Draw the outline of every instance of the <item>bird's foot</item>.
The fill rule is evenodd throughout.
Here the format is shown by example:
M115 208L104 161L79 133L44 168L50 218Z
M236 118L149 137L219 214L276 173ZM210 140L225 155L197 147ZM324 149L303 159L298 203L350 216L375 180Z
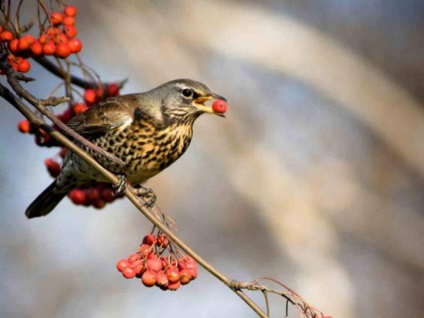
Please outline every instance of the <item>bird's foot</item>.
M151 188L145 187L141 185L137 185L139 186L135 187L135 192L138 197L142 198L145 203L146 206L150 208L155 204L157 197L153 190Z
M128 185L127 179L125 175L117 175L118 179L118 183L113 185L112 187L114 190L114 196L118 196L123 195Z

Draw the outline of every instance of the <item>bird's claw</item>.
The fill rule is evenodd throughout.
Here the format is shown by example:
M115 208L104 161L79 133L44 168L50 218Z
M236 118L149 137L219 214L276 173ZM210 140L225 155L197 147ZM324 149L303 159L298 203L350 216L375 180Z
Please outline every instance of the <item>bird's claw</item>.
M138 185L136 189L135 187L135 192L138 197L142 198L145 203L146 206L150 208L155 204L157 197L153 190L151 188L145 187L141 185Z
M114 196L118 196L122 195L125 191L128 185L127 179L125 175L118 175L118 183L113 185L112 187L114 190Z

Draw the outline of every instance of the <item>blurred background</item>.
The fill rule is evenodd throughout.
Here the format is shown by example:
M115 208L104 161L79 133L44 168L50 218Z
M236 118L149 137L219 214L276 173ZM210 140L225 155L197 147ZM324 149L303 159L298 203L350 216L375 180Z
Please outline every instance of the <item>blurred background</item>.
M285 283L326 314L336 317L421 317L424 310L424 61L424 2L419 0L387 1L378 0L158 1L79 0L70 2L78 7L77 25L84 48L81 57L107 81L130 78L122 93L145 91L174 78L192 78L205 83L215 92L229 98L227 119L203 115L196 123L194 138L188 151L179 161L147 184L159 195L158 203L178 224L179 234L187 243L226 275L247 282L261 276L270 276ZM151 226L129 202L121 200L102 210L74 206L66 199L49 217L28 221L24 215L25 207L51 182L43 162L45 158L54 156L56 150L36 147L32 138L17 132L16 125L22 116L3 101L0 122L0 192L2 221L0 225L0 317L255 317L252 311L227 288L202 270L197 280L175 293L145 288L137 280L125 281L115 268L116 261L131 254ZM37 96L46 97L59 82L34 65L30 73L37 81L26 86ZM271 317L283 317L285 304L280 298L271 297ZM34 11L28 5L24 17L34 17ZM300 317L294 307L290 307L289 317ZM252 295L257 301L263 303L260 295Z

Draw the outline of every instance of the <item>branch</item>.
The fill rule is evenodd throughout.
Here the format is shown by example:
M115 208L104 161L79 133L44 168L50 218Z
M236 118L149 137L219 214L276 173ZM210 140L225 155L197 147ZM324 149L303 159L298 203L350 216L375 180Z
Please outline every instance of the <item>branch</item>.
M48 59L44 57L38 57L33 59L47 70L58 77L62 79L64 79L66 76L57 66ZM99 87L99 83L95 81L87 81L74 75L70 75L70 82L75 85L77 86L85 89L90 88L97 88ZM121 89L127 81L129 79L125 79L116 83ZM102 83L102 85L108 87L111 83Z
M199 264L231 289L257 313L260 317L264 318L268 317L257 304L253 301L241 290L233 288L231 284L233 281L218 271L196 253L159 220L151 209L146 207L144 201L136 195L136 190L132 187L128 185L124 193L127 197L139 210L145 217L164 233L176 244L189 255ZM44 129L53 138L62 145L78 155L95 169L114 185L119 183L118 177L103 167L92 157L64 135L50 126L44 123L34 112L30 111L26 105L20 99L4 86L0 83L0 95L19 111L33 124ZM62 102L65 98L53 98L46 101L40 100L36 98L24 89L20 84L14 71L6 61L3 54L0 58L0 67L7 76L10 85L15 92L24 98L38 110L54 122L58 121L53 114L46 109L44 105L50 105ZM73 134L79 135L74 132ZM79 138L74 139L79 140Z
M259 316L264 318L268 317L244 292L238 289L234 289L231 284L233 281L214 268L190 248L159 220L155 216L152 210L146 207L145 203L135 194L136 190L132 187L128 185L125 191L127 197L139 210L144 216L164 233L176 244L183 250L200 264L204 268L230 288L252 308ZM78 155L112 183L116 185L119 181L118 177L103 167L92 157L60 132L42 122L36 115L27 108L25 104L7 89L7 88L0 84L0 95L22 113L30 121L43 126L52 137L62 145ZM40 102L36 105L42 105Z
M268 294L274 294L282 297L286 299L287 305L290 303L296 306L302 314L309 318L324 317L323 314L310 305L305 301L296 293L285 285L280 282L268 277L263 277L251 282L239 282L235 281L231 282L230 287L241 290L242 289L253 291L260 291L263 293L267 307L267 313L269 316ZM286 291L279 290L270 288L266 286L258 283L261 280L268 280L273 282L283 287ZM288 316L288 308L286 305L286 316Z

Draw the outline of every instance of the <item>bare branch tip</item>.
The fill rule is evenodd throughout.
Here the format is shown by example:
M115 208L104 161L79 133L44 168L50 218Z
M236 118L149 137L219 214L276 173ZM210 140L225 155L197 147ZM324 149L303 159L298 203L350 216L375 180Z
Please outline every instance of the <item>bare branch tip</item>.
M61 97L49 97L49 98L44 100L40 100L40 104L43 106L56 106L60 104L64 103L70 100L70 98L65 96Z
M14 75L18 80L23 81L27 83L28 82L35 81L35 79L31 77L28 77L24 75L21 73L17 73Z
M118 85L121 90L125 84L129 81L129 78L126 78L118 82Z

